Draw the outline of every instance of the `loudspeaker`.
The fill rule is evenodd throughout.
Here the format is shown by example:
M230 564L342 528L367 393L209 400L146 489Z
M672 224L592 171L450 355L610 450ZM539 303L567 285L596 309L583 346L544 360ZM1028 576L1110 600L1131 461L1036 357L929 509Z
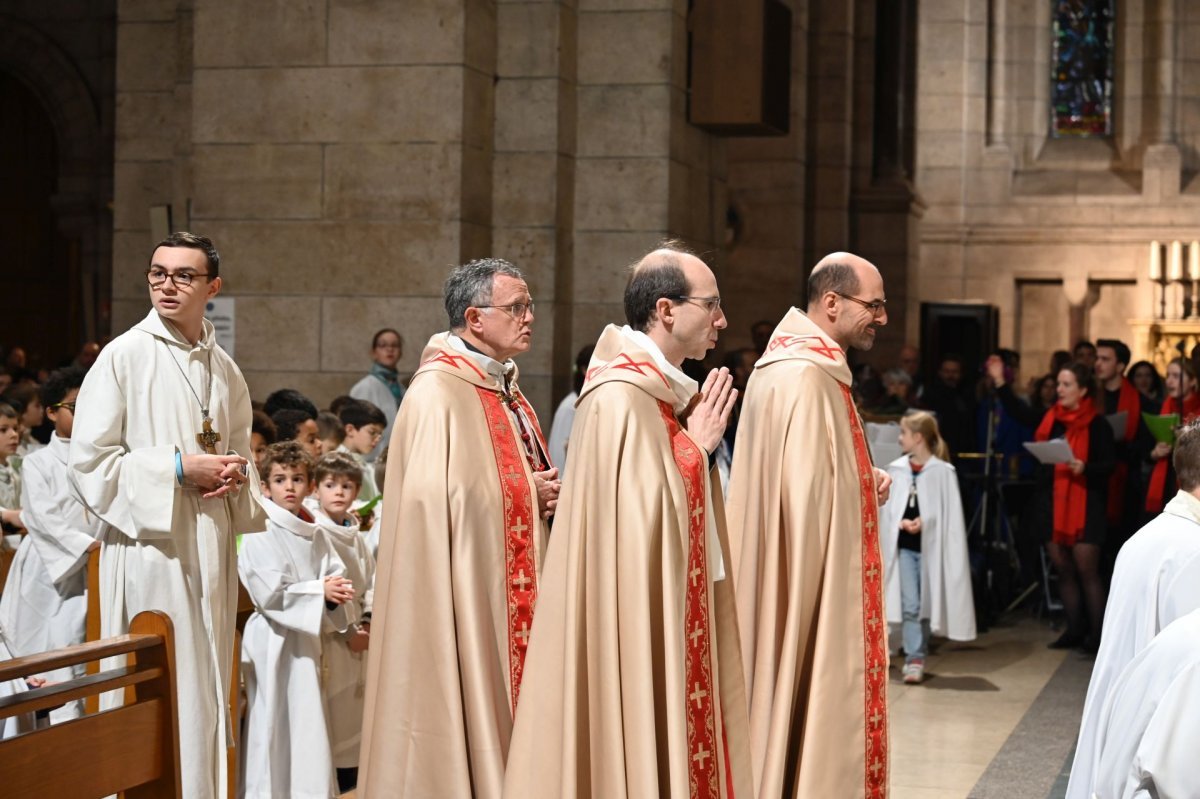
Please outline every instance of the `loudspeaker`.
M708 131L729 136L787 135L789 129L790 111L792 11L779 0L694 0L689 21L689 122Z

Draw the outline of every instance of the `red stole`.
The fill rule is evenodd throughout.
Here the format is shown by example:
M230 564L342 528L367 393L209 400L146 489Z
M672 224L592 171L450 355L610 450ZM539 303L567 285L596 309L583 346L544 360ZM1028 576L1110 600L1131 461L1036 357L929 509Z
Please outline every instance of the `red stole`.
M1153 469L1148 486L1145 509L1151 513L1159 513L1163 510L1171 454L1157 461ZM1200 394L1192 392L1184 396L1181 417L1181 424L1186 424L1200 414ZM1160 412L1162 416L1181 412L1178 398L1173 395L1166 399Z
M705 458L693 441L683 432L671 406L660 400L658 404L671 441L674 459L683 479L688 505L688 549L684 628L686 632L685 684L687 692L686 715L686 730L688 750L689 798L717 799L720 795L716 729L715 694L712 676L708 564L706 541ZM726 779L729 796L733 796L731 775L728 771L728 759L726 750Z
M847 412L854 446L862 512L861 579L863 602L864 670L864 751L865 755L864 794L867 799L885 799L887 792L888 777L887 672L888 657L884 624L882 560L878 536L878 496L873 466L860 418L854 404L849 387L839 383Z
M1120 387L1116 413L1125 412L1127 416L1124 434L1117 441L1129 444L1136 435L1140 419L1141 405L1138 392L1127 379L1123 379ZM1107 517L1110 524L1119 524L1123 515L1126 484L1128 476L1128 463L1118 459L1109 483Z
M509 415L498 392L476 386L487 421L492 442L500 486L504 499L505 581L508 615L508 668L510 680L512 710L515 715L538 591L534 534L539 515L524 468L526 455L517 444Z
M1052 541L1062 546L1072 546L1082 538L1086 521L1087 485L1085 474L1075 475L1068 464L1056 464L1054 468ZM1058 402L1047 412L1035 434L1035 441L1048 441L1055 421L1065 426L1065 439L1077 459L1086 463L1089 454L1090 442L1089 424L1098 416L1091 398L1084 398L1076 409L1068 410Z

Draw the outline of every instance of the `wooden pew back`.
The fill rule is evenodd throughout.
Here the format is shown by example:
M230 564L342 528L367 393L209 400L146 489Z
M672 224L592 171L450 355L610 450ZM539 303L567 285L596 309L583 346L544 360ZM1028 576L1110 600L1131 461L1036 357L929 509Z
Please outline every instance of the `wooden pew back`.
M69 666L120 656L132 656L129 664L0 699L0 719L51 708L67 702L116 690L127 689L127 704L0 741L0 782L5 796L107 796L124 790L127 799L181 797L173 632L171 621L163 612L149 611L138 614L132 621L129 634L0 663L0 681L18 679Z

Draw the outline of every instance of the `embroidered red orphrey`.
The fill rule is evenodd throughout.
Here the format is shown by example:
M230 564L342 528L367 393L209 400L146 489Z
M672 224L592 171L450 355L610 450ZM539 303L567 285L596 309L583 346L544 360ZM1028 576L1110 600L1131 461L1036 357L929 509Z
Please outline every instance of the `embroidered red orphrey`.
M688 547L685 613L685 671L689 788L690 798L718 799L719 795L719 769L717 758L716 718L710 651L708 587L705 516L705 459L691 439L682 430L669 404L659 401L660 410L670 436L674 458L684 482L688 505Z
M840 385L850 422L861 494L862 516L862 573L865 688L864 704L865 732L865 796L869 799L885 799L887 784L887 718L886 685L888 667L882 595L882 564L878 538L878 511L874 473L861 423L848 386Z
M537 596L537 578L533 535L538 516L524 468L526 458L514 438L509 415L499 395L494 391L476 386L489 428L504 502L504 525L506 566L505 583L507 603L509 663L512 711L516 711L524 664Z

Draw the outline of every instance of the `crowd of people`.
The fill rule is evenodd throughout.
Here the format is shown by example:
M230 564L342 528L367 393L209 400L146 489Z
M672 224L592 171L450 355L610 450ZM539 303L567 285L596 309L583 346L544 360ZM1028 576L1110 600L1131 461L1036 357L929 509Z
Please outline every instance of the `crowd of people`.
M728 353L722 368L699 368L727 326L715 274L681 244L668 241L630 266L623 324L612 324L576 358L573 391L557 408L549 438L520 389L516 359L531 348L535 305L520 269L497 258L456 267L443 290L448 329L431 336L407 385L397 371L404 339L391 327L374 333L369 372L323 410L297 390L282 388L255 402L203 311L220 289L220 257L209 239L177 232L154 248L146 274L153 310L129 331L59 370L33 376L10 364L13 382L0 397L0 505L13 567L0 595L0 658L24 656L84 640L85 561L99 547L101 633L121 634L140 610L165 610L174 622L184 796L226 796L228 731L239 724L239 795L329 797L356 785L365 796L887 796L889 659L903 651L902 680L921 684L931 635L969 642L976 636L963 498L955 462L963 453L997 450L1035 483L1031 509L1056 572L1068 626L1052 646L1099 651L1071 783L1078 796L1130 796L1129 780L1169 797L1188 765L1170 741L1191 722L1154 709L1187 700L1195 672L1200 545L1200 400L1191 360L1173 360L1164 380L1111 338L1056 355L1049 374L1021 385L1015 352L996 352L969 389L962 358L947 354L929 377L911 346L883 376L851 368L851 353L869 351L888 316L883 280L872 263L846 252L826 256L808 274L806 307L752 327L754 347ZM863 417L897 417L901 458L873 464ZM241 637L241 696L228 695L239 581L254 608ZM3 737L80 715L71 702L44 715L5 719ZM1071 456L1045 465L1026 458L1023 443L1063 441ZM0 686L3 696L81 676L69 670Z

